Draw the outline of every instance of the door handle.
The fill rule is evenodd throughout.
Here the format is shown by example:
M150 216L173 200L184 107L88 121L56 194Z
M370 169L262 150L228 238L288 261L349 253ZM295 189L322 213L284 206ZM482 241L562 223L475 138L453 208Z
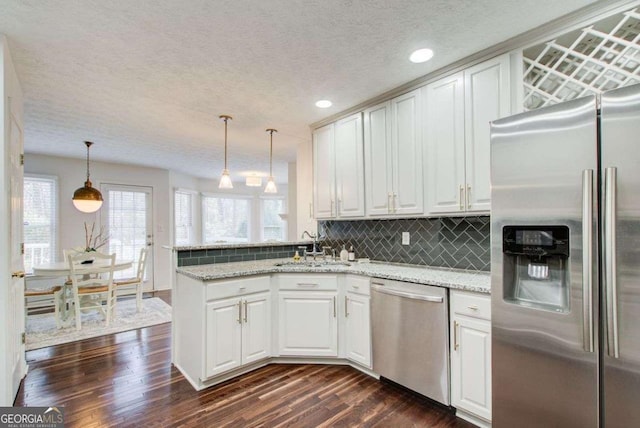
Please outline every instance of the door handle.
M248 304L246 300L244 302L244 322L247 323L248 321Z
M617 307L616 236L616 208L617 168L608 166L605 170L604 184L605 190L604 236L605 280L607 336L608 354L612 357L619 358Z
M336 298L334 295L333 300L333 316L335 319L337 315L336 312Z
M466 203L467 209L471 209L470 197L471 193L471 186L469 185L467 185L466 199Z
M25 271L14 271L16 272L12 272L11 277L14 278L24 278L25 276Z
M593 329L593 255L592 251L593 247L593 178L594 170L588 169L583 171L583 202L582 223L583 269L582 273L583 293L583 331L584 351L589 352L594 352Z
M239 301L238 304L238 317L237 322L240 324L242 324L242 308L241 301Z
M459 188L459 210L462 211L464 210L464 193L464 186L460 185Z

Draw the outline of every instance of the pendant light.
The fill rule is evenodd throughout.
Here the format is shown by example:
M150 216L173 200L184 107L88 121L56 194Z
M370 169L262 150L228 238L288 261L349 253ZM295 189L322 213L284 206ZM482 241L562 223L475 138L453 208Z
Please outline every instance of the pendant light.
M278 131L275 129L268 129L265 131L270 133L270 172L268 181L264 191L267 193L277 193L277 188L273 178L272 169L272 163L273 141L273 133Z
M224 142L225 140L224 161L224 166L219 183L219 189L232 189L233 185L229 175L229 171L227 168L227 124L228 120L232 119L232 117L228 115L220 115L219 118L223 120L225 125L225 135Z
M80 211L86 213L92 213L98 211L101 207L103 203L103 197L99 190L93 188L90 180L89 163L89 148L93 143L88 141L84 141L87 148L87 178L83 187L79 188L74 192L73 201L74 206Z

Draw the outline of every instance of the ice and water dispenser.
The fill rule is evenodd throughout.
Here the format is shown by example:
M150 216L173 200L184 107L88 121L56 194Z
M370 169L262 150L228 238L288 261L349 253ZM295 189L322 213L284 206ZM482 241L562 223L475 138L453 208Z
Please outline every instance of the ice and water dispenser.
M503 226L503 240L504 274L503 299L508 302L537 309L565 312L569 312L569 295L570 287L568 266L569 248L569 228L565 226Z

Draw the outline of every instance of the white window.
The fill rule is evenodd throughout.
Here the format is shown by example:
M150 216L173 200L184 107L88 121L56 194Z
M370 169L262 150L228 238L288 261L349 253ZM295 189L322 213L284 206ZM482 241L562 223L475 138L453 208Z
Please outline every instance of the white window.
M262 232L261 239L264 241L285 241L287 238L287 223L279 216L287 211L284 198L264 198L262 201L261 219L262 217Z
M57 181L55 177L32 176L25 175L23 200L24 240L25 249L24 260L25 272L31 273L34 265L53 262L56 254L57 236Z
M194 244L193 211L193 203L194 195L190 192L176 190L174 197L174 226L175 246L184 246Z
M251 198L245 197L215 196L208 196L204 195L202 198L202 211L203 243L207 244L228 242L229 243L241 243L250 241L251 207Z

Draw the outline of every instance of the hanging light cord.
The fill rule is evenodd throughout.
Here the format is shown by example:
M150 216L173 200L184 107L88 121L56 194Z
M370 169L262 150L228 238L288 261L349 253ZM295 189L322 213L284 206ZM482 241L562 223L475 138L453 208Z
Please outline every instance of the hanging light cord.
M232 117L227 115L220 115L219 118L220 118L224 121L225 125L225 135L224 140L225 140L224 161L224 169L227 170L227 123L229 119L232 119Z
M90 179L89 162L89 150L90 146L94 143L87 141L85 141L85 144L87 148L87 161L86 159L87 167L87 182L90 183Z
M279 132L275 129L267 129L267 133L268 131L270 134L270 172L269 176L272 177L273 177L272 170L272 163L273 143L273 133L275 132Z

